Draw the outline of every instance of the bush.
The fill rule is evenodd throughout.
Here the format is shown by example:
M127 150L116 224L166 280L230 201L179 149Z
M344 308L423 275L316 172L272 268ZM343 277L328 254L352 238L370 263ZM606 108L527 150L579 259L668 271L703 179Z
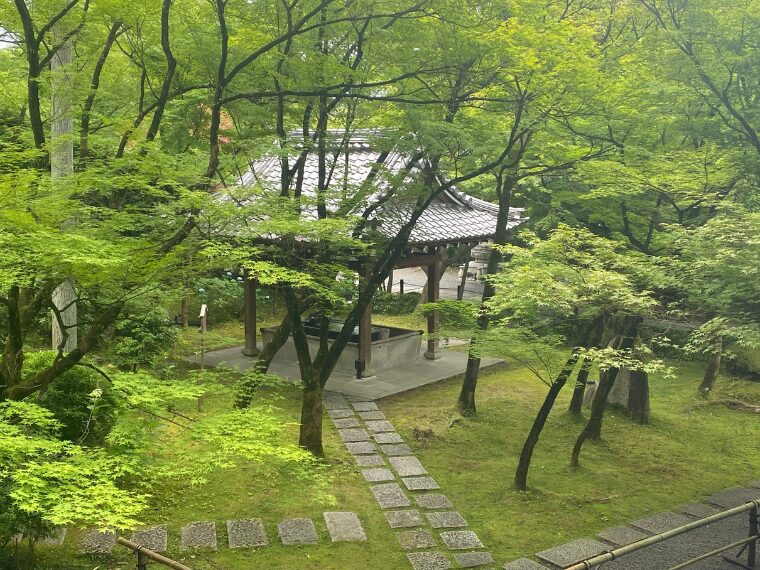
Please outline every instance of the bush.
M244 307L244 295L242 283L229 277L209 277L197 279L193 284L189 305L189 314L191 322L197 322L201 304L207 304L209 316L207 324L212 324L241 319Z
M164 357L169 350L175 345L179 337L179 332L171 320L167 311L161 307L147 303L129 308L128 318L117 325L115 339L110 348L110 353L114 364L124 369L135 371L141 367L153 365L157 359Z
M37 403L52 412L56 420L61 423L60 435L61 439L89 444L101 443L109 433L116 421L116 399L110 384L95 371L81 366L75 366L54 380L45 391L37 394ZM26 358L24 373L30 375L50 365L55 355L53 351L30 353Z
M413 292L401 294L382 292L378 292L373 299L373 312L379 314L396 315L412 313L418 305L421 295L419 292Z

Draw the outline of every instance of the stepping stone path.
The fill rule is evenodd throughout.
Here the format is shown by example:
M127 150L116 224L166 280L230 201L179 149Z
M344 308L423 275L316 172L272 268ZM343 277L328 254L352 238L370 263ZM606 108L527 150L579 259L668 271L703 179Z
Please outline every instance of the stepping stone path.
M250 548L264 546L268 545L268 538L263 523L261 519L244 519L240 520L231 520L226 522L227 528L228 541L230 548Z
M216 523L212 521L197 521L184 526L181 530L181 550L201 548L217 549Z
M504 570L546 570L546 566L541 565L534 561L526 558L522 558L520 559L506 563L503 567Z
M462 515L453 509L452 503L444 494L428 492L438 490L439 486L391 423L374 402L348 399L339 394L325 393L326 409L349 452L355 457L357 468L370 484L371 491L392 529L400 529L396 534L401 549L409 551L407 557L413 570L436 570L454 567L454 560L458 568L492 567L496 563L490 553L483 551L484 546L476 533L466 530L444 530L466 527L467 523ZM437 537L430 529L443 529ZM416 503L417 509L407 508Z
M332 542L359 542L367 540L366 534L358 517L354 512L325 512L324 517L328 531L331 537Z
M653 535L662 533L672 529L692 522L692 519L680 514L669 512L662 512L630 523L631 526L642 531Z
M306 545L317 544L318 538L315 525L310 518L298 518L294 519L288 519L278 524L278 532L283 545Z
M102 532L97 529L91 529L86 531L80 540L80 551L87 554L110 554L116 543L117 535L112 532Z
M168 545L168 530L167 525L158 525L134 531L130 539L133 542L155 552L166 552Z
M540 552L535 556L548 563L562 568L576 563L590 557L594 556L610 549L608 545L595 540L583 538Z
M609 529L597 534L598 538L610 543L616 547L628 545L648 537L649 535L635 529L628 527L618 527L616 528Z

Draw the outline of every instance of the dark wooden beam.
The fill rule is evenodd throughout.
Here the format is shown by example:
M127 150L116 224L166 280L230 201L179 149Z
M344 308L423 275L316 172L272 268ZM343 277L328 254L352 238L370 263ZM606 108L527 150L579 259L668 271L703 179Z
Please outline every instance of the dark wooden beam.
M436 261L431 261L427 270L427 301L431 303L436 303L439 299L440 280L439 269L440 253L438 247L431 247L431 257L439 259ZM438 311L433 311L427 315L427 332L430 337L427 342L427 350L424 354L425 359L434 360L441 357L438 351L438 339L436 338L439 328L439 316Z
M437 247L431 249L435 249L435 253L422 254L418 254L405 257L398 260L395 266L395 269L400 269L414 267L418 267L435 264L441 262L441 255Z
M256 298L257 280L250 278L248 270L244 270L244 312L245 334L245 345L242 352L245 356L255 356L259 354L259 350L256 341L256 327L257 323L256 304Z

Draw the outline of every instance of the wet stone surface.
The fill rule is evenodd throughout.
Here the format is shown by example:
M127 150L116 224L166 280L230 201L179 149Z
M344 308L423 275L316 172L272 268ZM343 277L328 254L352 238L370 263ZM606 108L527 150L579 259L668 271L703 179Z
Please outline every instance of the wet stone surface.
M471 552L467 553L455 553L454 557L460 567L465 568L470 568L487 565L496 563L493 557L489 552Z
M379 455L355 455L356 462L358 466L366 467L371 466L381 466L385 464L383 458Z
M430 512L425 514L432 528L454 528L467 526L467 523L460 513L455 511L443 511L441 512Z
M568 566L590 557L594 556L609 549L608 545L592 539L579 539L569 543L539 552L536 556L541 559L552 564L562 567Z
M395 477L389 469L385 468L374 468L370 469L362 470L362 474L366 481L371 482L375 482L390 481L395 479Z
M130 539L133 542L156 552L166 552L168 545L168 530L167 525L158 525L134 531Z
M96 554L110 554L116 543L116 534L112 532L102 532L97 529L89 529L82 537L80 541L80 548L82 552Z
M376 442L382 444L394 444L403 443L403 439L398 433L392 432L373 433L373 437Z
M436 542L433 536L429 531L421 530L415 530L413 531L407 531L399 533L396 535L402 549L407 550L413 550L432 547L436 547Z
M217 545L216 524L212 521L197 521L189 524L181 529L181 549L205 548L216 549Z
M407 556L414 570L443 570L451 568L451 563L444 555L438 552L420 552L418 553L409 553Z
M409 490L433 490L441 488L431 477L426 476L422 477L405 477L401 479Z
M398 444L380 445L381 449L386 455L391 456L398 456L413 455L412 451L407 444Z
M449 531L447 532L442 532L441 537L447 548L460 550L465 549L470 549L483 548L484 546L475 532L469 531Z
M412 456L402 456L398 457L390 457L388 461L401 477L427 475L427 471L416 457Z
M648 537L649 535L629 527L616 527L601 532L596 536L617 546L625 546Z
M367 540L366 534L360 521L356 513L350 512L325 512L324 517L332 542L358 542Z
M295 519L288 519L278 524L278 533L283 545L309 545L318 543L318 538L315 526L313 522L310 518L297 518Z
M367 431L363 429L338 429L339 433L341 437L344 442L364 442L369 440L369 435Z
M424 494L415 496L415 500L420 507L428 509L449 509L453 507L453 505L449 499L445 495L439 494Z
M410 506L412 501L405 495L400 486L396 483L374 485L371 490L381 508L386 509Z
M406 528L423 526L424 523L418 511L416 510L402 510L398 511L387 511L385 515L390 527L393 528Z
M240 520L231 520L226 523L227 528L228 542L230 548L250 548L268 545L268 538L263 523L261 519L242 519Z
M373 443L369 442L351 442L346 444L349 453L356 455L373 454L377 454L377 448Z

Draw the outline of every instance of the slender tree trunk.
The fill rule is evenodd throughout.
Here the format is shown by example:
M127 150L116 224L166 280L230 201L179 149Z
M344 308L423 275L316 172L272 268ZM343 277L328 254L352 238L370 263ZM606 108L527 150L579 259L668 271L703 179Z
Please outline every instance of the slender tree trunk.
M574 350L550 388L544 401L535 419L531 429L522 449L519 460L514 480L515 487L524 492L527 488L527 477L533 453L546 422L560 392L566 383L578 360L578 352Z
M649 389L648 373L641 370L634 370L630 372L629 393L627 411L632 418L639 423L644 424L648 424L650 420Z
M701 383L699 387L699 393L701 397L708 398L713 388L719 374L722 356L723 344L723 340L721 335L717 340L712 352L709 355L708 365Z
M320 457L324 456L324 451L322 441L322 423L323 417L322 388L318 376L318 372L315 371L309 383L304 386L302 401L301 420L301 424L299 436L299 446L309 451L316 456Z
M586 386L592 363L590 359L584 358L580 369L577 375L575 386L569 408L569 413L576 416L581 416L582 410L583 400Z

